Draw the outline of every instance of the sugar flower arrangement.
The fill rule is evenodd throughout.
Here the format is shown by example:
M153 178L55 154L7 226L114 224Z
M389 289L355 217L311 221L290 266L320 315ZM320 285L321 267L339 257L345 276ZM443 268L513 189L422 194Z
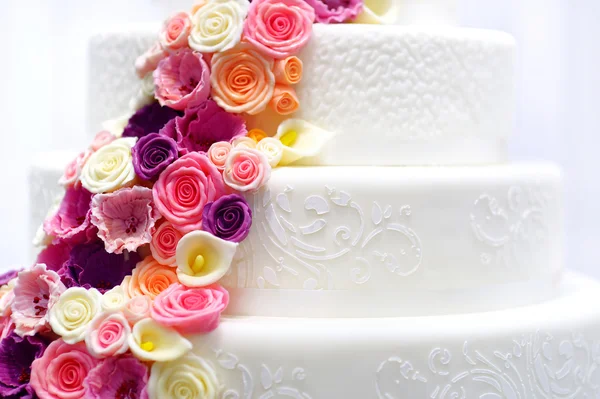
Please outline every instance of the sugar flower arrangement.
M189 337L214 331L229 302L229 293L218 283L229 271L238 245L250 234L253 213L245 197L268 183L272 168L292 164L304 157L315 156L332 134L299 119L287 118L274 133L247 127L246 117L269 109L281 115L292 115L300 105L294 87L302 78L303 69L298 54L310 39L313 24L351 21L362 11L362 1L301 0L205 0L167 19L153 46L137 60L135 67L142 83L138 96L132 101L135 111L121 127L99 133L89 147L69 164L59 182L65 188L64 197L48 215L38 241L44 245L34 267L0 275L0 397L56 399L69 398L168 398L176 387L190 390L190 398L217 398L223 388L207 362L193 354Z

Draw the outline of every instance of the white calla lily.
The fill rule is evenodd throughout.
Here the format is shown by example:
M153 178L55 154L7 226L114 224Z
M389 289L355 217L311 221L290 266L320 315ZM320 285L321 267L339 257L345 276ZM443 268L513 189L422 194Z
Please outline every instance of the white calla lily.
M134 356L143 361L168 362L173 361L183 356L192 349L192 344L173 329L161 325L150 318L140 320L134 326L128 340L129 347Z
M186 235L179 241L176 252L177 272L177 277L182 284L188 287L205 287L215 283L223 277L228 271L232 263L238 244L220 239L207 232L201 231L194 231Z
M283 154L278 166L286 166L305 158L309 158L317 156L321 151L324 145L333 138L334 133L319 128L301 119L289 119L280 124L275 138L282 142L283 146Z
M256 148L266 156L268 160L271 167L274 168L278 166L283 156L284 147L281 141L275 138L271 137L266 137L257 143Z
M398 15L398 0L364 0L363 12L352 22L362 24L394 24Z

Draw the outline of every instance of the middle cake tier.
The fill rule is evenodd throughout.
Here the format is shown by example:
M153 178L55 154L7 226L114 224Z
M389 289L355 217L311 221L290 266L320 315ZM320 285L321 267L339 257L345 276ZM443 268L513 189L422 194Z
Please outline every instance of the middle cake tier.
M228 314L237 315L320 317L376 317L449 313L491 310L534 303L552 297L563 267L563 235L561 173L557 167L546 163L471 167L331 167L283 168L274 170L267 188L248 197L253 211L253 225L250 235L239 248L235 262L223 283L232 293Z

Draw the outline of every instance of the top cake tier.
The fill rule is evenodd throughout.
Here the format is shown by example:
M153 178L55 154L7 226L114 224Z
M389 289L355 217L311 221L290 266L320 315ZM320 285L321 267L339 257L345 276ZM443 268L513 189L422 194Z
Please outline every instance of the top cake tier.
M508 137L513 125L514 85L514 41L511 36L499 32L430 25L395 26L389 25L324 25L316 24L310 44L298 55L304 64L304 79L296 88L302 106L295 116L336 134L318 158L304 160L305 165L425 165L482 164L503 162L506 158ZM132 67L137 57L152 44L156 37L157 27L153 25L93 36L90 46L90 81L88 87L89 130L93 132L99 130L103 121L127 114L129 101L135 94L140 83ZM254 117L248 117L248 128L258 127L273 135L281 116L266 112Z

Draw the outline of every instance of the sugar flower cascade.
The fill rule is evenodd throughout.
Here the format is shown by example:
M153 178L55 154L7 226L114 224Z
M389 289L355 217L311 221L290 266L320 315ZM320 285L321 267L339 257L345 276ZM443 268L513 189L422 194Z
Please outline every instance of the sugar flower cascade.
M246 240L252 226L252 211L246 199L268 183L273 168L290 165L303 158L316 156L333 134L293 117L302 104L293 87L302 81L301 49L310 41L313 24L351 22L363 12L363 0L201 0L166 20L153 45L134 64L141 83L127 119L104 124L110 128L99 133L89 147L70 163L59 183L66 193L46 219L36 240L44 245L35 266L0 276L0 397L8 398L74 399L79 398L165 398L170 397L217 398L225 391L211 363L193 354L190 336L201 336L215 330L229 302L229 294L218 282L228 273L240 242ZM250 125L253 115L272 111L286 119L276 131L266 132Z

